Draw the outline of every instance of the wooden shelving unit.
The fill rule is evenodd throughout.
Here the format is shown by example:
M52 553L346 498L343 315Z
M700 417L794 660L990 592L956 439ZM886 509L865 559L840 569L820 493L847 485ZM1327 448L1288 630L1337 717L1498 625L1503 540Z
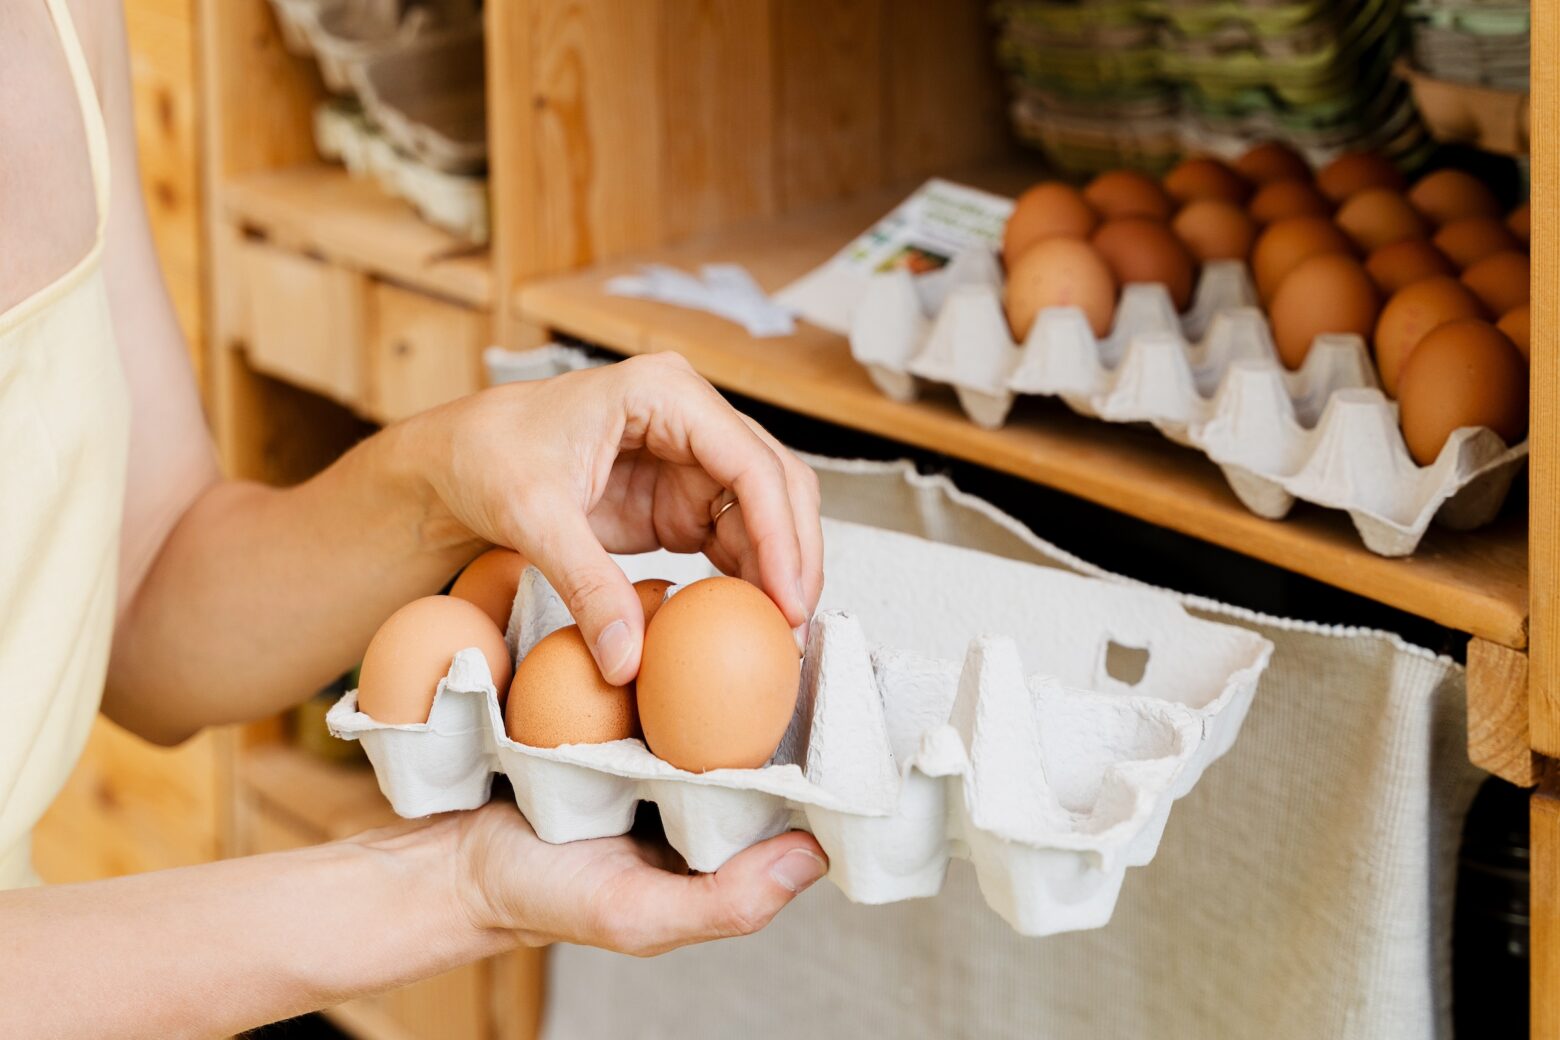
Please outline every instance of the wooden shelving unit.
M1365 549L1346 517L1336 512L1303 508L1281 523L1258 518L1239 503L1214 465L1200 455L1146 432L1087 420L1057 406L1023 414L1001 431L982 430L967 419L948 395L908 404L892 401L874 387L839 335L806 324L791 338L754 341L737 326L711 315L605 293L604 282L651 260L692 269L705 262L742 263L766 289L778 289L826 259L890 208L893 197L874 195L868 199L672 247L524 286L515 297L521 318L629 354L677 350L716 385L796 412L944 453L1042 483L1153 523L1221 545L1507 647L1526 646L1527 555L1525 518L1510 514L1493 528L1469 533L1434 530L1411 559L1386 559Z
M285 247L478 308L489 308L492 298L491 254L485 249L477 249L423 221L408 203L387 194L371 181L351 176L342 167L322 164L256 172L223 183L220 194L224 218L244 231Z

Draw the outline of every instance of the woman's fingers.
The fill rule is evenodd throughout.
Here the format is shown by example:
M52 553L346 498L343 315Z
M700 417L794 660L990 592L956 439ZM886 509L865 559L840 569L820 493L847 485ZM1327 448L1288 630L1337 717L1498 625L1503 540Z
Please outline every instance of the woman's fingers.
M749 425L774 451L784 467L801 557L801 576L806 609L809 616L816 607L823 587L823 541L820 512L821 500L817 475L813 470L782 445L763 427L749 417L743 416Z
M713 874L681 876L646 866L614 887L612 904L600 908L604 932L598 941L605 947L641 956L651 955L692 943L752 933L764 927L786 904L827 872L827 859L812 835L794 830L740 852Z
M677 380L670 401L663 401L646 443L656 455L676 461L695 461L723 487L731 489L738 497L761 585L786 615L792 625L801 625L809 614L801 574L801 553L784 465L769 445L706 381L694 374L680 358L660 362L686 373L686 379ZM692 459L682 459L684 451L691 453ZM663 411L669 403L673 414Z
M525 513L534 519L530 526L531 537L524 539L526 555L559 593L586 641L605 680L616 685L624 685L636 676L640 660L644 623L643 611L632 585L601 544L586 517L567 499L555 498L531 503Z

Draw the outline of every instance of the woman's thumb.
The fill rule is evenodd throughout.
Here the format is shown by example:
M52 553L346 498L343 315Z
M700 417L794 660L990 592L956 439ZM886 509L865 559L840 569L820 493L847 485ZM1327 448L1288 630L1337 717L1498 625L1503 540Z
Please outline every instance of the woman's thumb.
M601 545L583 514L561 510L555 512L548 532L539 545L533 542L530 558L563 599L589 647L604 678L613 685L626 685L638 672L645 617L638 597L625 575Z

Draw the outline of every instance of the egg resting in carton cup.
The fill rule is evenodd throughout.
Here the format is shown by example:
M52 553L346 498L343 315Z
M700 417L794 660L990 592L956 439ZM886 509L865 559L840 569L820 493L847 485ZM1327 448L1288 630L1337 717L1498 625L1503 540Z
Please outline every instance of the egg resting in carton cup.
M1168 596L843 521L825 520L827 586L805 650L797 708L773 758L763 768L686 773L657 758L637 739L542 749L509 740L486 661L476 650L461 650L441 682L427 723L384 725L359 711L352 690L329 713L332 733L361 741L396 812L408 817L477 807L489 799L494 772L507 775L519 806L541 839L557 843L626 833L641 799L657 803L668 840L694 870L714 871L739 850L796 826L813 832L830 857L830 877L853 901L881 903L936 894L952 856L972 860L985 898L1016 930L1033 936L1100 926L1108 921L1127 868L1150 861L1172 805L1234 740L1272 647L1254 632L1193 618ZM560 598L536 570L529 568L521 582L505 638L520 661L546 635L572 622ZM658 553L618 559L630 580L663 576L683 585L715 573L704 557ZM1110 675L1112 647L1147 651L1147 664L1134 685Z

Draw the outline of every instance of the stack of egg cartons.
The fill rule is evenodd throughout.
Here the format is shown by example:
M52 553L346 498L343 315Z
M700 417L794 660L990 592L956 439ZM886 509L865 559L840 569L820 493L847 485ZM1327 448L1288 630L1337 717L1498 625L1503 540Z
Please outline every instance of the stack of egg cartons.
M1409 6L1412 28L1411 58L1417 68L1439 80L1488 86L1500 89L1526 91L1529 85L1530 7L1524 0L1416 0Z
M1013 92L1012 117L1019 137L1045 150L1059 167L1081 173L1125 165L1163 172L1173 164L1179 153L1176 88L1161 74L1156 25L1135 0L1115 0L1086 4L1022 0L998 6L1002 21L998 56L1010 75Z
M1254 139L1286 139L1318 164L1345 150L1373 150L1412 166L1423 159L1431 144L1416 114L1409 90L1392 73L1392 62L1403 46L1406 32L1400 0L1286 0L1254 6L1229 0L1124 0L1106 5L1079 5L1051 0L1009 0L1001 5L1001 57L1013 83L1015 123L1022 137L1041 146L1064 168L1099 169L1114 165L1159 166L1165 162L1133 161L1127 142L1140 132L1133 119L1119 108L1099 111L1089 128L1118 147L1092 149L1081 163L1063 135L1049 129L1073 116L1066 104L1074 99L1055 84L1064 69L1084 69L1091 61L1114 72L1129 62L1137 75L1130 85L1156 99L1154 130L1178 152L1239 153ZM1053 27L1070 23L1098 26L1105 18L1121 37L1075 35L1056 42ZM1122 75L1094 78L1096 92L1115 89ZM1127 26L1134 32L1131 48L1123 46ZM1036 25L1053 30L1050 38L1035 33ZM1076 80L1089 83L1087 71Z
M315 138L323 157L343 163L355 175L372 178L388 191L409 200L426 220L478 245L489 238L484 46L479 0L270 0L289 50L315 58L331 97L315 110Z

